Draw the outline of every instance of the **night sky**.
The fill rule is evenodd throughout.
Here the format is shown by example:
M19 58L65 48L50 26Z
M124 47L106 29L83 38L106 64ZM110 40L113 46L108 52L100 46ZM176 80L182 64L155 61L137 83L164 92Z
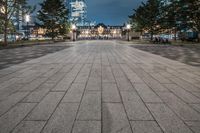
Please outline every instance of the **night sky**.
M87 16L88 20L96 21L98 23L102 22L103 23L107 25L121 25L127 21L128 19L128 15L131 15L133 9L138 7L142 1L147 1L145 0L85 0L87 5ZM41 2L44 0L29 0L29 3L33 5ZM36 6L39 8L39 5Z

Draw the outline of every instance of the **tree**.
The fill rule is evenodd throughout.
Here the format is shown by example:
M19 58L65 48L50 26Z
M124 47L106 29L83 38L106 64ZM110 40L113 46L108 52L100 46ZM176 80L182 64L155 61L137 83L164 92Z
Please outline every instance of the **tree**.
M38 15L37 17L40 22L39 24L42 28L46 29L46 35L52 38L52 40L59 35L61 35L65 34L66 27L67 21L67 14L68 12L63 2L65 2L62 0L45 0L44 2L40 4L41 6L41 10L38 11Z
M200 25L200 21L199 17L200 13L199 5L200 7L199 0L170 0L169 3L163 6L162 7L162 20L161 24L163 28L173 29L175 34L179 31L185 32L190 29L191 29L194 31L199 31L200 29L198 28ZM175 35L175 39L176 41L176 37Z
M147 3L146 11L147 15L147 21L148 19L147 27L149 27L149 31L151 35L151 40L153 40L153 36L157 31L158 33L159 27L159 22L158 24L159 18L159 7L160 3L159 5L159 0L148 0Z
M199 20L200 12L200 1L198 0L189 0L189 5L188 9L190 10L189 14L190 13L189 17L190 15L190 21L192 24L192 29L198 32L199 33L198 37L198 41L200 41L200 18Z
M153 40L153 35L159 30L158 26L159 14L159 0L148 0L146 4L142 3L142 5L138 7L135 11L134 9L134 14L131 16L130 17L132 21L133 27L138 31L148 30L151 36L151 40Z
M200 41L200 18L199 20L200 12L200 7L199 9L200 5L200 2L196 0L195 7L196 11L195 9L195 15L193 16L193 20L195 24L196 28L198 32L198 41Z
M4 20L0 19L0 34L3 34L3 21Z
M32 11L30 10L33 10L30 5L29 7L27 4L27 0L0 0L0 24L2 24L0 29L2 29L4 36L4 45L7 45L7 39L8 33L12 31L13 30L15 30L11 28L14 28L13 24L14 20L17 16L15 15L20 15L16 13L20 11L23 13L21 14L22 16L24 12L25 13Z
M199 20L200 12L200 1L198 0L148 0L146 4L142 3L140 7L137 9L133 11L135 11L133 15L131 16L130 17L132 21L134 29L136 30L143 31L144 29L148 30L151 34L151 39L153 35L153 34L157 32L164 31L170 31L168 30L174 31L175 36L175 41L176 39L177 32L186 32L190 30L198 32L200 31L200 18Z
M179 26L181 16L180 15L180 10L179 12L180 6L180 2L177 0L167 0L169 1L164 1L160 3L160 20L159 22L162 29L168 29L166 30L170 29L174 31L174 39L176 40L177 31L180 29L180 24Z
M148 22L148 20L146 18L146 12L143 10L145 10L145 6L146 6L143 2L142 5L137 8L139 9L134 9L134 14L128 17L131 19L132 28L137 32L141 32L141 35L144 29L145 31L146 25Z
M4 17L5 13L5 7L4 6L5 4L3 0L0 0L0 34L2 34L4 29L4 21L5 15Z
M59 34L65 37L67 36L67 33L69 33L70 27L70 23L66 22L62 24L61 25L59 28Z

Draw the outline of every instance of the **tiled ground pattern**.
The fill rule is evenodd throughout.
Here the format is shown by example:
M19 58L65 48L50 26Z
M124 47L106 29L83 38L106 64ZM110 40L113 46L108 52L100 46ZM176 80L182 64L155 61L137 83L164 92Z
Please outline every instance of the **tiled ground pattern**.
M81 44L77 44L70 48L16 65L2 70L0 70L0 133L200 133L200 68L190 66L165 58L119 44L114 41L91 41Z
M153 45L133 45L133 47L144 51L147 51L154 54L160 55L167 58L174 60L181 61L179 62L185 63L189 65L200 67L200 45L196 44L198 45L191 44L191 45L176 46L170 45L160 45L157 44Z
M62 50L66 48L68 48L68 46L64 45L50 44L46 44L48 45L39 45L23 47L7 49L4 49L0 50L0 69L6 68L11 66L25 62L35 58L41 57L50 53L53 53Z

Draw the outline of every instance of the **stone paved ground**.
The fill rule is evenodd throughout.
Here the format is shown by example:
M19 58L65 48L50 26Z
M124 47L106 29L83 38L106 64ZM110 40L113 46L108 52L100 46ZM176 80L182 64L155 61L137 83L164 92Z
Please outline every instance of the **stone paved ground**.
M47 44L43 45L36 45L24 47L15 48L7 49L0 50L0 69L1 69L15 65L21 63L28 61L32 59L40 57L50 53L53 53L62 50L69 47L67 46L69 45L53 44Z
M160 55L167 58L174 60L181 61L179 62L185 63L189 65L200 67L200 45L193 45L195 44L181 46L167 45L156 45L158 44L153 45L149 44L149 45L142 44L144 45L132 45L132 47L145 51L147 51L154 54Z
M200 133L200 68L190 66L165 58L132 48L126 45L122 45L114 41L92 41L77 44L70 48L35 59L1 70L0 71L0 133L96 133Z

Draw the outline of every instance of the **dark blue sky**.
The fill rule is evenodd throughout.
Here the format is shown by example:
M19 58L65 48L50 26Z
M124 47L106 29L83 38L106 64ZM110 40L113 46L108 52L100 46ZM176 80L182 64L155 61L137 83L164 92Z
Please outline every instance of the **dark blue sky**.
M85 0L87 5L87 12L88 10L87 17L88 15L88 20L96 21L98 23L102 22L108 25L120 25L124 23L128 20L128 15L129 15L133 12L132 9L137 8L139 4L143 1L147 1L145 0ZM29 3L32 4L36 4L43 1L44 0L29 0Z

